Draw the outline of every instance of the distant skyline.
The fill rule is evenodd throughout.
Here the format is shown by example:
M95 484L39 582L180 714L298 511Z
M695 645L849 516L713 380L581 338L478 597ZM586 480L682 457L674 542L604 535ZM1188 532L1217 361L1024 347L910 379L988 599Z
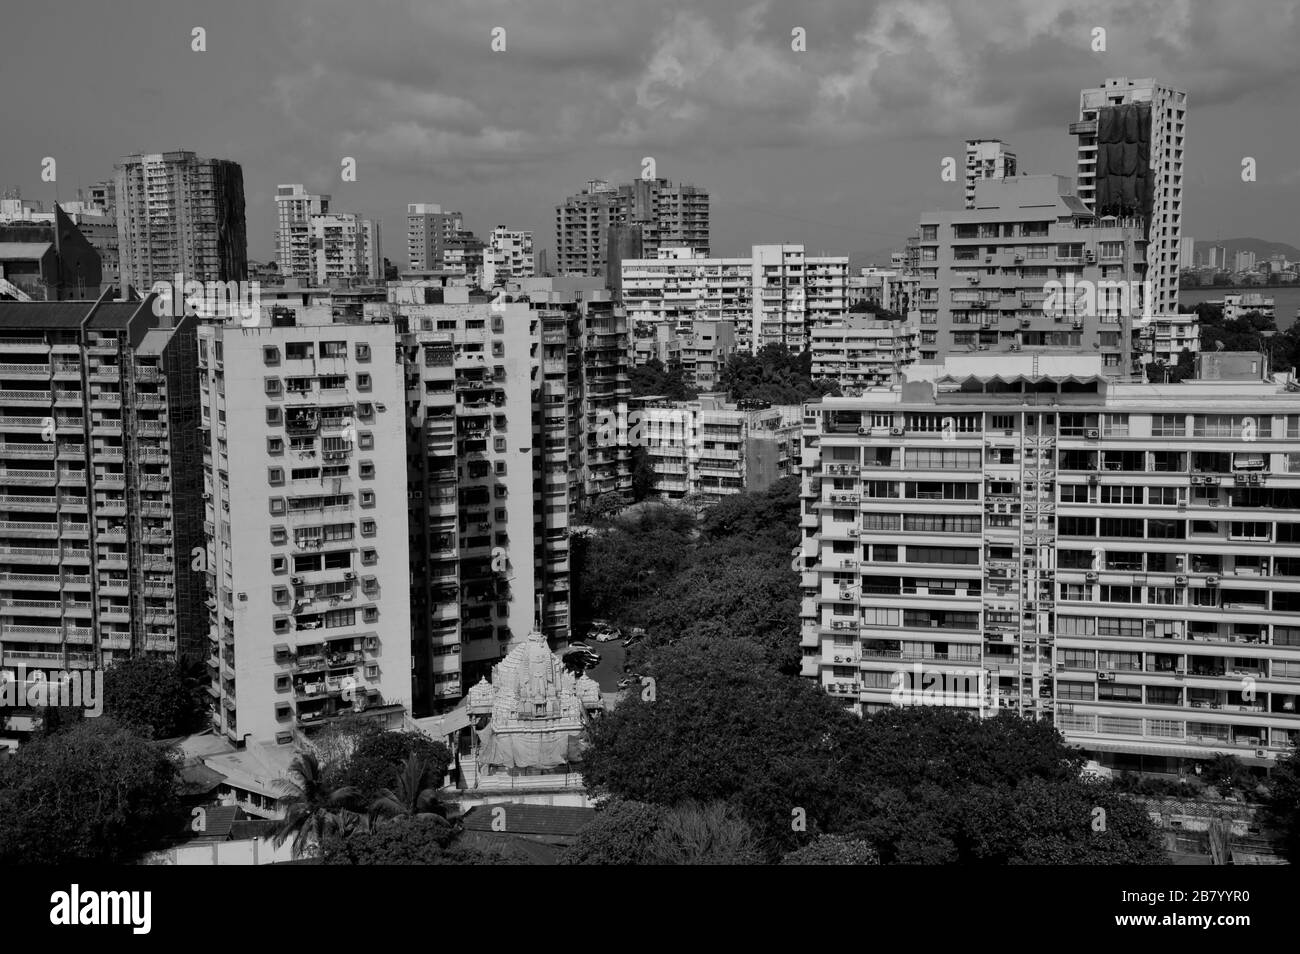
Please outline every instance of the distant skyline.
M484 238L496 224L534 231L538 249L554 247L554 206L595 178L629 181L651 155L661 176L711 191L714 254L740 255L753 243L801 242L814 252L849 254L900 247L923 211L961 207L963 182L939 179L943 157L961 158L966 137L1004 138L1018 155L1021 172L1073 175L1078 92L1111 76L1153 77L1189 92L1184 234L1202 241L1245 235L1299 245L1300 129L1293 120L1300 87L1300 11L1284 0L1228 4L1183 0L1149 8L1105 0L1011 0L974 3L826 1L813 9L784 10L778 3L720 0L703 8L612 0L451 0L447 2L310 0L69 3L54 6L18 5L6 11L6 76L29 78L20 95L6 97L0 186L51 204L56 185L40 181L42 158L56 158L60 200L110 175L124 154L184 149L241 163L245 177L250 258L274 258L275 185L294 182L333 196L332 207L381 220L386 258L403 265L406 203L433 202L464 213L466 225ZM357 182L340 181L344 156L357 159ZM1091 51L1093 27L1107 29L1107 52ZM207 52L191 51L192 28L205 28ZM1257 182L1240 180L1245 155L1257 162ZM806 52L791 50L791 30L806 30ZM506 50L492 52L493 28L505 29Z

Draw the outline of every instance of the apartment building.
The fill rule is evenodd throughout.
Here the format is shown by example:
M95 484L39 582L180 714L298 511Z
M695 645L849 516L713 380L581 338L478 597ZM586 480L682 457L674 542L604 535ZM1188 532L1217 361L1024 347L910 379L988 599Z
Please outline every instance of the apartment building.
M1205 354L1197 380L1174 385L1117 382L1105 375L1098 356L961 358L896 387L804 408L803 672L860 713L902 702L962 707L988 714L1004 708L1053 722L1068 740L1112 767L1170 770L1181 760L1228 754L1267 764L1300 739L1300 396L1293 383L1261 379L1261 355Z
M918 352L919 332L915 326L901 321L877 319L867 315L850 315L845 318L815 327L811 336L811 373L814 378L828 378L838 382L843 394L848 389L860 390L864 388L888 386L901 380L902 370L915 360Z
M807 348L812 327L847 313L848 256L810 256L802 245L756 245L748 258L715 259L689 249L662 250L656 257L622 262L622 297L634 330L669 321L681 336L690 336L695 320L735 321L738 348L752 352L767 344L784 344L799 352Z
M692 402L676 402L657 397L632 398L629 403L628 436L631 444L645 447L651 467L658 478L653 492L662 499L682 499L689 494L709 504L736 493L764 490L779 479L798 473L801 435L799 406L772 406L761 403L726 404L721 395L705 395Z
M282 184L277 186L275 198L277 218L276 241L276 262L281 277L314 280L316 275L316 264L313 252L311 224L313 217L329 213L330 195L308 193L302 184Z
M74 300L92 300L99 295L103 278L100 254L69 216L58 205L53 212L36 220L14 220L0 224L0 294L19 300L26 298L41 301Z
M679 356L684 379L688 385L699 391L712 391L720 388L722 372L727 362L738 349L735 323L730 321L700 321L693 322L689 336L682 338Z
M602 424L625 417L628 397L626 317L597 282L532 278L493 298L460 285L433 290L442 301L389 305L389 313L401 328L406 370L409 505L414 579L428 581L412 591L416 712L422 714L452 706L500 660L515 642L536 627L552 639L567 639L571 630L568 534L572 516L602 493L630 493L630 451L624 442L600 439Z
M399 724L411 705L409 536L405 500L391 485L404 486L406 450L403 373L391 324L333 320L330 308L279 308L252 327L204 325L197 334L202 413L206 551L199 562L206 572L213 727L230 741L289 742L339 717L361 712L390 725Z
M610 262L628 254L611 256L611 229L635 228L641 256L653 259L661 248L695 248L707 255L710 242L709 195L707 191L691 185L674 185L666 179L653 178L612 186L604 180L590 179L584 191L569 197L556 208L556 270L561 275L583 275L617 278L610 274Z
M470 249L470 258L474 258L472 246L473 235L463 228L463 218L460 212L444 211L441 205L430 203L412 203L407 205L407 254L409 270L414 272L442 270L452 267L448 262L454 260L464 273L466 250ZM482 245L480 241L479 250L481 256Z
M1135 348L1142 363L1168 367L1176 366L1185 350L1195 356L1201 349L1199 318L1194 314L1176 314L1172 315L1154 315L1147 318L1134 319Z
M490 235L487 249L484 254L484 288L493 288L502 282L534 277L534 249L533 232L524 230L512 230L499 225Z
M1008 144L998 139L968 139L965 143L965 209L974 209L976 199L975 182L982 179L1000 179L1016 175L1017 161L1015 153L1010 151Z
M188 281L242 281L246 279L247 257L244 186L241 165L230 160L200 158L188 150L163 153L130 155L117 165L113 192L118 235L121 283L143 290L151 289L158 280L172 282L178 272Z
M1153 309L1167 315L1178 312L1184 151L1187 93L1149 79L1108 78L1102 86L1081 90L1078 120L1069 126L1069 134L1077 137L1078 195L1083 204L1101 218L1139 226L1146 241L1147 278L1153 283Z
M202 658L203 578L191 570L192 551L203 546L195 374L195 330L191 318L175 324L154 314L153 300L108 301L108 292L97 301L0 302L0 563L0 667L39 669L99 668L133 655Z
M1232 293L1225 295L1221 302L1213 302L1223 306L1223 316L1225 321L1233 321L1241 318L1248 314L1257 313L1262 317L1269 319L1275 318L1275 299L1271 296L1267 296L1260 293Z
M919 316L920 362L941 362L948 355L981 351L1053 354L1098 351L1109 374L1129 374L1133 369L1133 318L1154 313L1165 314L1148 296L1145 232L1138 227L1104 224L1074 195L1069 177L1021 176L976 182L976 209L925 214L920 221L917 298L913 305Z
M319 285L346 285L358 282L374 282L383 280L379 243L379 227L377 223L350 213L330 213L311 216L307 229L310 246L310 271L308 278Z
M1180 269L1193 269L1197 267L1197 262L1195 250L1195 241L1194 237L1187 236L1180 238L1180 248L1179 265Z

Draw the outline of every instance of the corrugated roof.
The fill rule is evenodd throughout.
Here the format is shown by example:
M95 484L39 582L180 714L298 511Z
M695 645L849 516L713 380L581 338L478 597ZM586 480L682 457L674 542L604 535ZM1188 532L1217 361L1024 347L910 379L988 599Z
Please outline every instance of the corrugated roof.
M596 810L592 808L524 804L519 802L477 806L463 816L462 822L464 829L472 831L493 831L494 809L505 809L506 832L514 834L530 834L560 836L575 836L595 818Z
M36 260L42 258L54 245L50 242L0 242L0 260Z
M22 302L0 301L0 328L7 329L62 330L79 328L82 322L95 306L95 301L42 301ZM144 303L140 301L121 302L111 301L101 304L88 327L100 329L123 329Z

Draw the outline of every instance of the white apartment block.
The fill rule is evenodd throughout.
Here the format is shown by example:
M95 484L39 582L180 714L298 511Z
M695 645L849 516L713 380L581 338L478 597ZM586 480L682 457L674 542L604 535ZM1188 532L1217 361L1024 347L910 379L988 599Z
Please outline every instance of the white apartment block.
M276 243L276 261L281 278L316 279L316 263L312 248L312 218L329 212L330 196L307 193L303 184L282 184L277 186L275 199L277 218Z
M462 217L460 212L443 211L441 205L430 203L410 203L407 207L407 256L409 269L413 271L425 271L443 268L444 247L462 231Z
M288 742L340 716L364 712L390 725L400 724L411 703L409 535L404 494L406 467L403 377L391 324L333 323L329 308L303 308L251 327L206 326L199 329L201 426L208 441L203 460L207 546L204 563L207 573L214 729L231 741Z
M850 315L842 319L817 326L812 331L811 344L812 358L811 373L814 378L828 378L837 382L842 390L888 386L901 380L903 369L914 361L918 353L919 331L914 325L900 321L882 320L866 315Z
M658 479L653 492L662 499L679 499L691 495L709 503L746 491L762 491L781 478L798 473L800 453L800 410L799 406L740 407L710 395L692 402L675 402L655 398L631 399L627 428L629 442L646 448L651 466Z
M1180 241L1180 248L1179 267L1182 269L1192 269L1196 267L1195 240L1193 237L1183 237Z
M1284 381L1261 381L1260 354L1203 355L1200 381L1169 385L1117 383L1103 375L1096 356L965 358L894 389L807 405L804 414L803 672L860 713L923 700L913 678L955 690L931 703L1051 720L1069 741L1113 767L1169 770L1178 760L1227 754L1266 764L1300 741L1300 398Z
M688 336L695 320L735 321L738 348L752 352L767 344L786 344L797 352L807 349L810 329L847 313L848 256L809 256L802 245L757 245L748 258L707 258L687 249L661 250L657 258L629 259L622 263L622 295L634 330L670 321L680 335Z
M377 224L351 213L330 213L314 216L310 219L308 232L311 244L312 280L320 285L343 285L366 281L382 281L382 270L380 266L378 228Z
M1250 313L1257 313L1266 318L1275 318L1275 299L1271 296L1267 296L1260 293L1233 293L1225 295L1222 301L1224 321L1230 321L1237 320Z
M976 195L975 182L981 179L1000 179L1016 175L1017 167L1016 154L1010 151L1006 143L997 139L968 139L965 144L965 209L975 208Z
M707 254L710 241L710 217L709 192L691 185L674 185L666 179L641 179L614 186L603 180L588 180L585 191L568 197L556 210L556 270L559 275L604 276L614 258L610 249L610 229L623 229L634 235L644 257L653 258L662 248L699 248Z
M128 657L146 655L175 659L202 659L203 577L191 569L192 549L203 545L195 364L195 330L192 318L176 323L154 316L152 301L101 301L0 302L0 589L0 667L49 670L101 668ZM9 731L29 731L31 713L10 713Z
M1134 371L1133 324L1135 316L1162 313L1148 297L1145 233L1135 227L1106 224L1093 215L1072 192L1070 178L1046 175L978 181L975 210L924 214L919 223L917 299L912 303L920 326L920 362L941 362L947 355L980 352L1101 353L1107 373L1125 375Z
M1101 87L1081 90L1078 120L1070 125L1069 134L1078 138L1077 160L1078 196L1085 205L1104 219L1112 216L1119 224L1139 223L1145 232L1148 275L1154 290L1154 310L1165 315L1178 312L1178 270L1182 256L1181 235L1185 125L1187 106L1187 92L1157 83L1154 79L1108 78ZM1148 156L1145 167L1136 160ZM1136 112L1136 123L1127 121Z
M524 230L512 230L499 225L490 235L488 248L484 257L484 278L483 287L490 288L507 281L533 277L535 272L533 232Z

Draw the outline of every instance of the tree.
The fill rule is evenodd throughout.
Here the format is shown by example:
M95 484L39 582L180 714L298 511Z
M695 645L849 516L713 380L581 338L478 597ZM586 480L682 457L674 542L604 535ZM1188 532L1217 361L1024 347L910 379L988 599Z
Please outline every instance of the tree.
M1202 777L1206 783L1215 787L1219 794L1225 797L1250 792L1255 786L1255 780L1249 769L1234 756L1221 754L1216 756L1203 766Z
M734 808L721 800L702 805L693 801L687 801L666 813L661 825L651 839L648 852L649 863L663 865L750 865L763 863L764 858L753 830Z
M196 699L194 685L176 663L148 657L132 657L109 666L104 675L104 703L105 713L123 724L135 727L140 734L153 739L175 738L194 731L203 724L204 708Z
M325 858L327 864L364 865L423 865L445 863L445 851L455 837L455 831L441 819L436 817L406 816L395 818L384 824L353 832L345 837L332 837Z
M1265 801L1263 817L1266 824L1276 832L1281 853L1293 864L1300 864L1300 749L1294 748L1285 758L1279 759L1271 773L1269 793Z
M634 397L661 396L674 401L688 401L696 399L698 392L685 381L682 367L677 362L667 368L659 358L651 358L644 364L632 367L629 373L631 393Z
M394 789L383 789L371 807L373 815L384 818L444 818L446 809L439 803L437 790L429 786L430 774L428 764L414 754L409 756L396 776L396 784Z
M647 449L644 445L637 445L632 448L632 466L631 470L632 492L632 498L634 502L640 502L652 495L659 479L653 468Z
M331 786L351 789L356 793L347 807L360 811L366 811L392 783L409 759L416 758L425 764L428 774L426 784L435 788L440 786L453 757L446 745L417 732L387 731L372 722L361 720L344 730L343 737L316 755L321 763L329 766L328 781Z
M611 865L641 865L650 863L650 848L652 840L663 824L667 813L663 807L638 801L610 798L599 804L595 819L581 830L574 842L561 857L560 864Z
M85 720L51 736L34 738L0 763L0 864L116 863L133 863L145 852L161 847L181 822L178 790L179 764L173 753L106 717Z
M289 778L281 780L280 787L284 793L279 800L279 805L285 812L275 833L274 842L277 847L292 836L292 853L297 857L312 851L323 851L330 837L336 834L344 827L348 803L356 798L357 790L349 786L335 786L327 779L315 753L302 751L292 763Z
M816 837L812 842L785 855L781 861L781 865L878 865L880 861L877 852L867 842L839 835L822 834Z

